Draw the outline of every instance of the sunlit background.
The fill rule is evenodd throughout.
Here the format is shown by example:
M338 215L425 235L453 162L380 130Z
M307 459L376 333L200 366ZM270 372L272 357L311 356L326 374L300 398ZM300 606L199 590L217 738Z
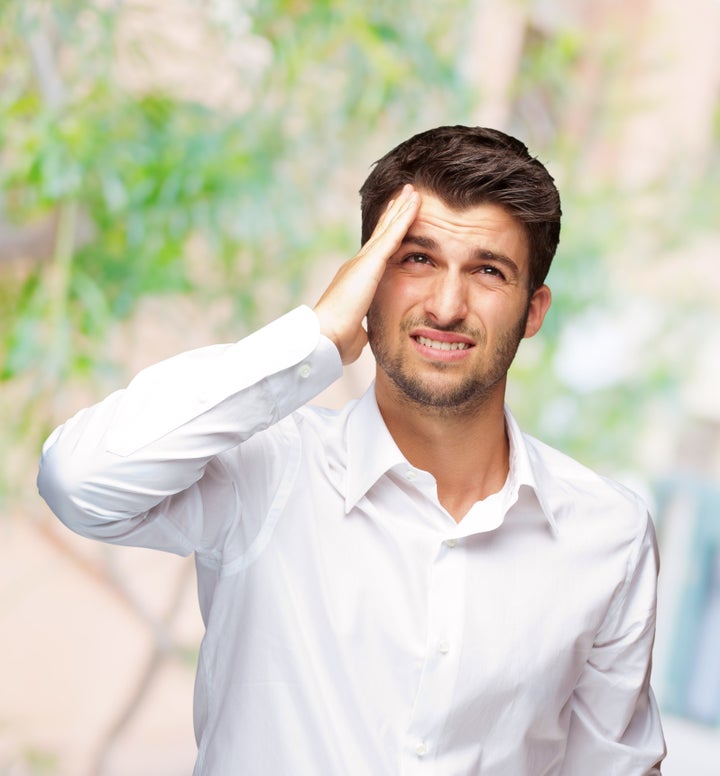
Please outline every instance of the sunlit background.
M495 125L521 138L549 168L560 186L565 214L561 247L549 279L555 302L541 335L523 344L513 375L509 402L527 430L642 492L654 509L662 561L654 685L664 713L670 752L664 772L670 776L719 776L720 758L720 0L385 0L381 3L357 0L1 0L0 16L0 776L183 776L194 761L191 703L195 658L202 633L190 559L97 545L75 537L53 520L34 490L36 462L42 440L55 425L86 404L125 384L139 368L183 349L239 337L300 302L313 303L338 264L358 248L358 189L376 158L409 135L441 123ZM372 373L367 355L323 398L334 404L363 391Z

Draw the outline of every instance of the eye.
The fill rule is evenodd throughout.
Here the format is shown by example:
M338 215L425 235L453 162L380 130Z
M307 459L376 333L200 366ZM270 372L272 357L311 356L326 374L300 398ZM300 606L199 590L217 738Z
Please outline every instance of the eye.
M482 265L477 271L478 274L485 276L496 277L499 279L504 280L506 279L504 273L497 267L493 265Z
M412 253L407 255L402 259L403 263L414 264L431 264L431 261L429 257L425 255L416 253Z

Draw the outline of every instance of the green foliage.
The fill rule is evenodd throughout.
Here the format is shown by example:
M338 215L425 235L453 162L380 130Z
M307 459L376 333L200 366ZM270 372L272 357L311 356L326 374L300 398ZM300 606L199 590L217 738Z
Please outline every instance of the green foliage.
M252 294L244 293L244 284L263 275L296 289L308 258L328 249L348 247L348 236L335 224L311 219L306 198L328 197L336 168L346 160L348 147L383 120L388 103L404 114L418 112L425 97L453 93L452 55L427 40L447 29L446 14L437 13L425 23L397 24L396 2L368 14L360 4L278 2L260 4L251 20L253 33L272 48L272 62L256 74L248 110L240 113L211 108L163 93L127 93L111 78L115 12L88 11L84 3L64 2L34 17L17 3L6 6L2 21L23 36L3 36L3 56L18 66L0 107L0 124L6 128L0 188L4 193L0 215L20 225L73 203L78 207L72 237L86 228L92 236L71 253L66 281L49 293L42 282L46 267L29 277L15 295L19 305L7 318L3 375L9 379L34 361L43 362L48 343L35 336L53 294L65 295L62 305L72 337L55 379L67 374L92 357L94 344L115 318L127 315L144 294L191 289L199 281L188 269L187 248L189 238L201 234L209 248L212 278L222 277L222 292L237 293L243 315L252 317ZM59 40L56 66L64 59L77 63L59 78L66 80L62 104L48 105L33 82L22 37L42 32ZM251 268L239 273L237 257L250 257ZM323 155L310 153L322 143Z
M337 251L351 256L358 239L335 200L346 195L345 169L356 167L358 184L368 168L366 138L380 132L391 141L463 110L468 101L455 73L452 24L463 20L450 12L460 1L408 14L408 4L394 0L372 9L360 3L277 1L257 4L188 2L185 6L219 48L217 68L230 67L245 107L217 105L157 85L151 77L128 90L117 77L117 62L123 58L142 64L147 51L122 42L123 4L89 4L73 0L51 3L10 1L0 6L0 222L19 230L55 218L58 226L44 261L4 272L0 290L0 380L28 381L27 405L14 418L12 435L35 434L56 387L74 375L88 376L114 362L102 344L115 321L129 315L143 296L180 291L233 298L236 313L249 328L262 320L255 289L269 279L290 298L301 289L304 275L317 258ZM249 66L244 59L253 51L266 52Z
M28 385L26 404L13 417L9 438L28 433L36 445L50 398L62 382L79 374L86 380L113 363L115 356L104 347L108 332L147 295L187 291L207 301L231 297L237 317L248 329L264 320L256 290L271 281L288 302L302 287L306 273L321 256L353 254L358 237L341 202L359 185L372 161L394 143L434 124L469 121L476 98L468 89L458 67L469 11L461 0L436 4L391 0L384 3L284 0L243 3L238 0L189 0L183 5L218 51L213 70L235 85L228 105L161 85L150 76L129 87L118 75L118 61L129 60L149 72L153 37L131 46L121 33L126 5L62 0L52 3L10 1L0 4L0 223L25 228L53 217L58 223L45 261L0 272L0 380ZM512 371L519 389L512 403L527 428L591 463L630 461L633 452L625 440L646 421L647 396L665 396L671 381L666 351L654 350L631 376L586 395L563 382L556 369L564 331L585 325L587 310L611 316L629 303L610 268L614 255L636 242L639 231L656 236L652 249L683 238L683 228L714 229L718 205L717 171L683 186L674 172L675 218L651 225L638 220L630 196L581 174L583 141L562 125L581 90L587 39L578 29L544 33L529 29L514 89L510 128L546 161L561 182L565 215L561 248L550 277L555 302L545 325ZM613 126L605 94L583 94L583 107L591 112L593 133ZM610 42L602 49L613 64L619 49Z
M58 772L58 767L59 757L54 753L36 748L27 748L22 754L22 763L26 772L32 776L50 776Z

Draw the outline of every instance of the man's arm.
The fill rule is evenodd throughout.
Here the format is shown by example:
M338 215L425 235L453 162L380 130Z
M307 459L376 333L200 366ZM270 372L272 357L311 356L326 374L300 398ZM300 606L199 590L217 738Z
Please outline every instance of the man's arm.
M314 311L301 307L235 344L208 347L180 355L142 371L129 386L82 412L54 431L44 446L38 480L39 490L57 516L77 533L107 541L158 547L186 555L203 543L202 517L208 498L213 499L214 511L232 512L232 499L237 497L233 484L215 480L208 486L205 474L210 461L305 404L341 374L340 360L347 363L357 358L364 344L362 322L390 254L394 252L414 218L418 197L410 189L390 205L364 249L342 267Z
M658 555L653 525L648 515L644 534L639 539L624 582L597 637L590 657L571 699L571 721L562 776L579 776L589 774L608 776L660 776L660 761L665 757L665 747L659 714L650 686L651 655L655 630L656 585L658 568Z
M55 430L43 448L38 479L39 492L62 522L82 535L110 542L154 547L185 554L199 548L207 532L206 518L234 514L235 487L216 473L209 481L205 476L208 465L215 458L273 424L315 396L341 374L340 359L332 343L320 336L318 319L310 309L302 306L235 344L212 346L184 353L141 371L126 389L115 392L100 403L82 411Z

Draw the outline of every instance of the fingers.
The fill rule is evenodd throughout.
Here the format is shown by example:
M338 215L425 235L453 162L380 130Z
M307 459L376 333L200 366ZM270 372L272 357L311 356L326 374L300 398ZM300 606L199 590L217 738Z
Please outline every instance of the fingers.
M416 216L420 205L420 195L409 183L388 204L370 237L355 257L343 265L314 308L321 324L321 331L335 342L344 363L350 363L358 357L367 340L362 324L384 272L388 259L395 253Z
M349 263L356 271L369 273L367 278L369 285L364 285L365 293L363 299L369 306L378 284L383 274L388 260L398 249L409 228L415 219L420 205L420 194L408 183L393 201L392 199L379 219L372 234L354 258Z
M359 253L366 254L379 246L388 251L387 259L397 248L417 214L420 202L420 195L411 184L406 184L395 199L390 200L385 210L380 217L372 234Z

